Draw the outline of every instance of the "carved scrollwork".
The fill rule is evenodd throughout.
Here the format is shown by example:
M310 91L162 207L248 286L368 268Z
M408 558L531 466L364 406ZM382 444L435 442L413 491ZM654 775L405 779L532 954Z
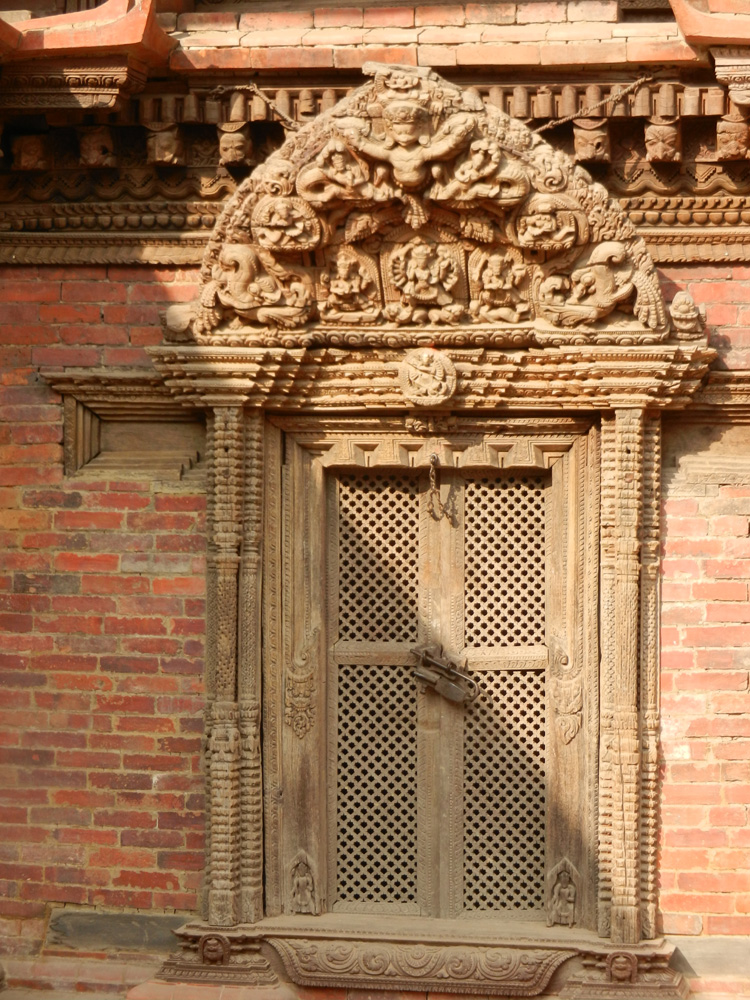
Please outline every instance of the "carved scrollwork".
M313 653L320 630L316 628L310 636L299 658L293 661L287 673L285 681L284 710L284 722L291 727L296 736L301 739L311 730L315 722L315 706L314 697L316 690L316 681L315 674L316 664Z
M465 946L439 946L390 942L287 939L271 939L271 944L278 951L291 978L301 984L383 989L390 986L467 993L485 991L494 995L535 996L543 991L555 970L572 954L563 950Z
M628 219L582 168L473 91L461 89L423 68L368 64L364 71L372 79L298 130L242 183L218 223L204 260L202 296L191 325L175 331L212 344L305 346L350 343L349 327L366 325L358 344L396 346L441 342L447 327L462 330L455 343L549 343L654 343L668 338L670 330L652 263Z

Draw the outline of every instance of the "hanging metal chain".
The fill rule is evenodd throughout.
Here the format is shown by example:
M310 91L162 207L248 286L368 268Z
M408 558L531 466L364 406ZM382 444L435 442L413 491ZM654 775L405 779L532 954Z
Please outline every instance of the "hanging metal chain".
M616 103L628 94L649 82L653 82L654 77L650 76L644 76L620 90L597 102L587 106L573 114L565 117L553 120L532 131L537 134L553 128L557 126L579 118L586 118L594 111L603 106L610 103Z
M267 106L279 119L283 126L292 131L298 131L301 125L283 111L254 83L242 85L234 85L230 86L220 85L212 89L207 96L210 98L220 97L228 93L237 92L243 92L250 93L264 101Z
M429 458L430 467L429 472L429 477L428 508L431 516L437 521L444 517L451 521L451 513L448 506L442 503L438 479L439 456L433 452Z

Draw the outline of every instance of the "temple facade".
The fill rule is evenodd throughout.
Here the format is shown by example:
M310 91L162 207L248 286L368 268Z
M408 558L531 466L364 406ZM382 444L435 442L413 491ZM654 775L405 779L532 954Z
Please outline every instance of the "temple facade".
M253 0L41 0L26 11L0 0L1 495L0 958L7 986L124 995L133 1000L359 1000L408 993L456 996L723 1000L750 994L750 112L750 0L548 0L320 7Z

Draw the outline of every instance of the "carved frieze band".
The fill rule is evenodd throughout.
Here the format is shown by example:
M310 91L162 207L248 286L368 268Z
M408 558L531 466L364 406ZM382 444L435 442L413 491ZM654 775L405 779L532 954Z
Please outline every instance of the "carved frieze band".
M448 991L455 993L489 993L493 996L535 997L544 990L556 969L573 955L574 951L471 946L438 946L417 944L363 941L333 941L284 938L269 941L281 956L289 977L299 985L373 989L393 988Z

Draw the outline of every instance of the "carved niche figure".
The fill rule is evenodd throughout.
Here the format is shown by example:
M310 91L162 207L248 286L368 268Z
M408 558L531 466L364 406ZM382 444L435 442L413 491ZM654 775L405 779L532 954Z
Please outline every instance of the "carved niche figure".
M219 165L223 167L236 167L249 165L252 152L252 142L245 129L233 129L229 130L225 127L220 127L218 131L219 147Z
M747 158L750 145L750 129L747 122L741 118L732 118L728 116L717 122L717 160L737 160Z
M679 123L674 121L663 121L659 119L653 119L645 128L646 159L650 162L680 162L682 158L681 145L681 136Z
M227 335L236 344L279 344L278 331L284 329L284 346L342 343L336 324L344 328L346 344L375 345L377 333L354 328L377 322L383 327L383 344L413 346L421 342L517 344L520 333L503 327L524 322L523 342L547 342L552 325L556 343L596 340L609 313L616 313L615 327L627 331L628 342L657 342L670 334L652 262L629 220L585 171L522 124L425 68L366 64L369 81L292 134L240 186L218 223L203 262L201 299L189 329L176 309L167 323L177 336L218 343Z
M527 269L520 259L510 251L504 254L500 252L488 253L476 250L469 264L469 272L472 294L470 310L474 322L498 322L517 323L524 317L528 318L530 306L521 290L526 283L527 277Z
M147 138L147 159L150 164L169 166L180 166L185 164L186 160L184 142L179 128L176 124L161 127L151 124Z
M577 891L570 872L564 869L559 872L553 888L548 907L547 926L560 924L572 927L575 923L575 911Z
M450 292L459 283L459 272L455 258L446 247L425 242L420 239L414 239L404 247L397 249L390 261L390 270L393 283L401 292L401 302L387 305L386 310L389 317L399 323L458 322L464 311L463 304L454 300Z
M327 291L327 298L320 305L321 318L327 322L339 322L347 324L375 322L379 318L381 310L381 301L377 278L377 271L374 266L368 268L368 261L350 249L339 251L335 259L335 269L333 273L324 272L321 276L321 283Z
M231 947L229 940L223 935L215 934L208 934L201 937L199 944L199 957L202 964L209 965L227 965L230 959Z
M292 883L291 898L293 913L316 913L315 896L315 884L311 868L308 860L302 857L298 857L293 866L291 879Z
M79 146L79 165L90 168L109 168L117 166L117 158L115 154L113 137L110 129L105 127L93 127L78 130Z
M47 153L45 136L40 135L17 136L12 143L12 152L13 156L12 169L22 171L31 171L46 170L50 168L49 158Z

